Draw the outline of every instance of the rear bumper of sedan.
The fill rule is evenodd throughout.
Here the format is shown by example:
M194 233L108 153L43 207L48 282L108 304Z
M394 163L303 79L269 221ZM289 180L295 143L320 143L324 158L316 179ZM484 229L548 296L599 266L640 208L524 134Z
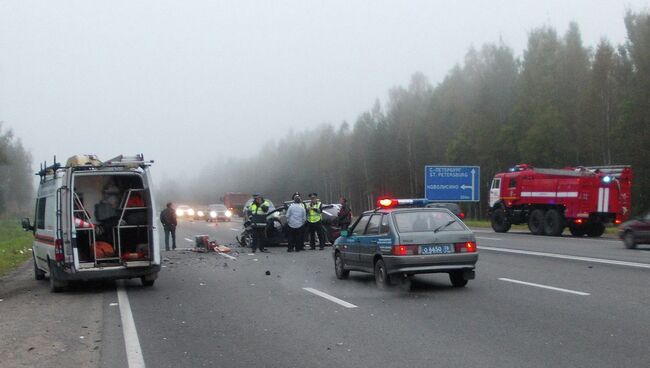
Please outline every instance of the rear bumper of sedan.
M412 274L435 273L442 273L461 270L466 271L474 269L478 259L478 252L472 253L432 255L396 256L385 256L383 257L387 270L389 274L401 273Z

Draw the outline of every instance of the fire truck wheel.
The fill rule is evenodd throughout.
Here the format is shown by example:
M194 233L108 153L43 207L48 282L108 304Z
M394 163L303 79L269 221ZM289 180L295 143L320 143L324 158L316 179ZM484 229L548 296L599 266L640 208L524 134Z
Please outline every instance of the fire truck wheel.
M561 214L558 210L552 209L548 210L544 216L544 231L545 235L552 236L557 236L561 235L564 229L564 221Z
M529 217L528 226L531 233L535 235L542 235L544 232L544 216L545 214L543 210L539 209L535 209L530 213Z
M584 227L578 227L570 226L569 229L572 235L576 237L582 237L585 235L586 231Z
M498 207L492 212L491 221L491 225L494 231L502 233L503 232L507 232L511 227L511 223L508 221L503 207Z
M603 224L599 223L593 223L588 226L587 231L587 236L592 237L601 237L605 230L605 226Z

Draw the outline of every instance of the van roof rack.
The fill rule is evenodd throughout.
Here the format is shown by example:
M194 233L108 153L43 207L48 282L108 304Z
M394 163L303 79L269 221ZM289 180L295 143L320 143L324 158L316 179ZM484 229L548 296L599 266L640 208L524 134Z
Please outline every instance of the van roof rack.
M81 166L64 166L59 162L56 161L56 156L54 156L54 163L48 166L46 161L40 165L40 170L35 175L39 175L42 183L48 175L54 175L59 169L72 168L78 170L89 170L107 167L127 167L134 168L139 167L144 168L152 165L154 162L153 160L145 161L142 153L132 156L119 155L96 166L85 165ZM96 156L92 155L93 159L97 159Z

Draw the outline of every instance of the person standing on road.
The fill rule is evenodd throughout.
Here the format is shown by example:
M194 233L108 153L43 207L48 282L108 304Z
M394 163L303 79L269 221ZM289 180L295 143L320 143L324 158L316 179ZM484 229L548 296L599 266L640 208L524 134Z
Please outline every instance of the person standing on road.
M294 202L289 205L286 215L288 228L288 252L296 251L297 252L303 250L304 244L303 228L307 219L306 210L299 193L295 192L292 198Z
M350 208L347 202L347 199L341 196L340 201L340 209L337 216L338 224L341 230L347 230L351 223L352 217L352 213Z
M165 250L168 251L170 250L169 245L169 239L170 233L172 238L172 249L175 250L176 248L176 235L177 219L175 210L172 203L170 201L160 215L160 220L163 226L165 237Z
M266 218L271 204L263 198L260 194L255 194L254 199L248 209L250 216L250 220L253 224L252 239L253 240L252 247L252 251L254 254L258 248L261 252L265 252L266 226Z
M317 234L319 240L320 250L324 250L324 231L322 223L322 204L318 198L317 193L310 193L309 196L311 200L307 206L307 228L310 238L310 244L311 250L315 250L315 234Z

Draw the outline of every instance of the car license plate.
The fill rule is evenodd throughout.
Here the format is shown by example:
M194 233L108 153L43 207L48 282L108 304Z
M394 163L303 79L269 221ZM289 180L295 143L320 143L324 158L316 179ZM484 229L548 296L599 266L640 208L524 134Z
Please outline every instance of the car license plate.
M454 252L452 244L438 244L434 245L420 246L420 253L421 255L444 254L452 253Z

